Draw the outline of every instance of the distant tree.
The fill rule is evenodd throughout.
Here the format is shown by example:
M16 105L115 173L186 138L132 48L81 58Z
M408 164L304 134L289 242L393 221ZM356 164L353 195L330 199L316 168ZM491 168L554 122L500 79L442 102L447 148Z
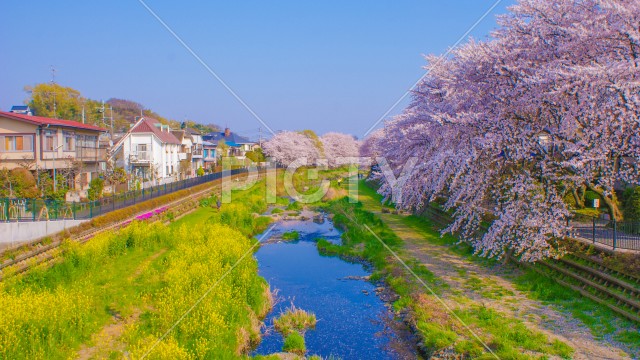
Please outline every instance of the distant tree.
M34 86L25 86L24 90L29 94L28 104L36 116L51 117L56 117L61 119L76 120L76 121L81 119L82 100L83 100L79 91L69 87L65 87L58 84L45 83L41 83ZM54 102L55 104L55 115L54 112Z
M359 144L353 136L335 132L331 132L323 135L320 139L323 145L325 156L328 162L329 167L334 167L348 164L355 160L359 155Z
M88 199L92 201L96 200L102 197L102 195L104 187L104 180L100 178L96 178L91 180L89 184L88 195Z
M384 137L384 129L377 129L377 130L369 134L360 145L359 151L359 155L364 158L374 158L380 155L382 151L381 146L381 142Z
M105 180L111 185L113 193L115 193L118 186L127 182L129 179L128 175L124 168L116 166L121 155L118 155L106 162L106 170L104 174Z
M188 175L191 175L191 161L187 159L188 160L180 160L179 167L180 178L184 178Z
M220 159L229 155L228 153L230 146L226 144L225 140L224 139L220 139L218 142L216 149L216 153L217 153Z
M265 160L265 156L263 152L262 148L257 148L257 149L250 151L245 154L248 159L254 162L264 162Z
M301 132L296 132L284 131L278 133L263 144L264 154L285 165L289 165L294 161L298 159L305 158L309 164L313 164L321 156L316 142L306 135Z
M319 156L320 157L324 158L325 156L324 146L323 143L320 138L313 130L307 129L299 132L299 133L304 135L311 140L314 145L317 149Z

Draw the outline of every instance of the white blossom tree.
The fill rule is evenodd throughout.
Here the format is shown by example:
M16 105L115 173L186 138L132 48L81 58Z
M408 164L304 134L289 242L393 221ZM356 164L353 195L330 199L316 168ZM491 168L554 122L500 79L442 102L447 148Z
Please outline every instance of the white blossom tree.
M266 156L271 158L280 163L287 166L296 160L305 158L311 164L315 162L320 156L318 148L310 138L299 132L284 131L278 133L263 144L263 149Z
M615 203L614 182L621 181L637 184L640 180L636 165L640 159L640 139L638 135L640 92L640 3L615 0L522 0L510 8L511 13L500 18L501 26L487 42L471 42L454 50L448 58L428 57L429 73L416 88L411 105L399 116L385 126L385 137L375 143L394 171L399 172L411 157L420 160L399 183L382 183L381 192L391 198L399 187L401 196L394 199L400 207L418 209L435 200L443 199L445 208L455 210L453 222L445 231L455 232L474 245L479 254L496 258L510 253L524 261L533 261L560 253L558 240L568 234L567 218L571 215L563 199L569 190L584 186L601 194L613 218L621 218ZM491 223L486 231L480 228L486 219Z
M356 162L359 155L359 144L353 136L341 133L334 132L330 132L323 135L320 139L323 145L324 150L324 154L327 160L329 167L335 167Z

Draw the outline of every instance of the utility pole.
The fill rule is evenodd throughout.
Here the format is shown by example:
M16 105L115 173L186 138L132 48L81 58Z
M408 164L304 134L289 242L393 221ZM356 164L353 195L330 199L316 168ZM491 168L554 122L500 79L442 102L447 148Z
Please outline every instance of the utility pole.
M113 110L112 105L109 105L110 109L110 139L113 140L114 134L114 129L113 114Z
M55 82L55 74L56 70L54 66L52 65L51 64L51 68L52 78L51 83L53 87L53 117L56 118L57 118L57 110L56 101Z
M85 124L85 107L83 103L82 110L82 123Z
M260 126L259 128L259 145L261 149L262 147L262 130Z

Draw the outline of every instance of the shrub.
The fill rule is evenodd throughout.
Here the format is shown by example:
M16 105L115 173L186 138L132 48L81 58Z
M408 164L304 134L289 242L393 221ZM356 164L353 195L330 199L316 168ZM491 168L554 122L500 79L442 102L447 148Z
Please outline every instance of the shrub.
M637 221L640 220L640 187L632 187L626 189L623 194L623 211L625 220Z
M274 321L274 326L276 330L285 336L297 332L302 333L310 328L315 328L316 322L316 317L313 313L297 308L293 305L292 305Z
M196 172L197 176L204 176L205 172L203 168L201 167L199 167Z
M88 199L92 201L99 199L102 195L104 187L104 180L100 178L96 178L91 180L89 184L88 195Z
M283 350L284 352L288 352L296 354L302 356L305 354L306 350L304 337L300 334L296 332L287 335L284 341Z
M282 237L283 240L298 240L300 237L300 233L297 231L290 231L283 234Z

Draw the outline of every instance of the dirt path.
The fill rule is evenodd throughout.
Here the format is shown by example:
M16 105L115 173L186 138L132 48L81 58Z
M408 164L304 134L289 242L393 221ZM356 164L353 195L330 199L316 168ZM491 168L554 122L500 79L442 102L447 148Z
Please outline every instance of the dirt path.
M137 321L142 311L135 309L133 313L125 319L121 318L118 314L114 315L112 323L105 326L97 333L92 336L92 342L93 346L84 346L78 351L77 360L100 359L109 358L112 353L121 353L126 350L125 348L125 344L120 341L119 340L127 325L131 324Z
M416 259L451 287L443 293L443 298L453 309L474 305L484 305L511 317L519 319L532 329L563 341L575 349L574 359L626 359L631 358L623 350L612 346L606 342L595 339L589 328L569 315L555 310L549 306L535 300L529 299L526 294L516 289L514 283L508 279L509 275L504 268L491 268L480 265L450 251L447 247L429 242L425 233L405 223L402 215L382 213L380 203L369 197L361 196L360 199L367 210L375 213L403 240L406 254Z

